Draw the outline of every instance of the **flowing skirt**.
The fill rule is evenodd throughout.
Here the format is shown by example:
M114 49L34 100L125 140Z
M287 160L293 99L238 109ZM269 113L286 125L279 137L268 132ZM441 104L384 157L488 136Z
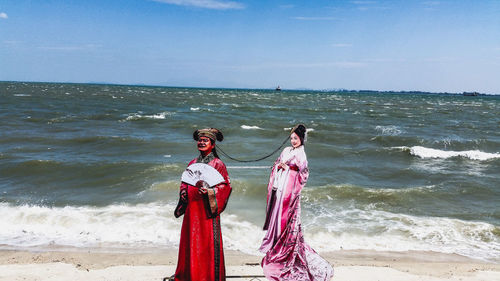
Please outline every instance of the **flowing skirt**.
M295 171L289 171L288 180L283 182L284 186L278 187L270 196L265 228L268 230L261 246L259 250L266 253L262 261L262 264L265 276L270 280L329 281L333 275L333 267L324 259L317 254L304 240L300 220L300 192L303 187L299 185L294 176Z

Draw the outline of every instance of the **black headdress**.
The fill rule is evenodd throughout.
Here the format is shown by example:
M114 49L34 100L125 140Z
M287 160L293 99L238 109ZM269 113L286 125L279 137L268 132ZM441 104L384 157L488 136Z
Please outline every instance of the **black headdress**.
M298 137L299 137L301 141L301 145L305 145L304 144L307 138L307 130L304 124L298 124L292 129L291 133L296 133Z

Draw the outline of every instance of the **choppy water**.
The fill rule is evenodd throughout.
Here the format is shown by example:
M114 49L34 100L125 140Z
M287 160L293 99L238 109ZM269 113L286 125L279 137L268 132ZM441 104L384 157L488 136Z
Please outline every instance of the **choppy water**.
M294 124L301 122L310 128L306 151L310 166L310 179L302 195L302 220L307 241L319 251L347 249L406 250L429 250L459 254L500 262L500 97L490 96L469 97L446 95L288 91L233 90L41 83L17 83L1 82L0 87L0 243L3 247L41 247L54 245L84 247L145 247L170 248L178 245L181 220L173 217L180 176L186 164L198 154L191 136L194 129L211 126L221 128L226 138L219 146L226 152L241 159L258 158L278 147ZM238 163L222 157L228 168L234 190L222 219L225 248L255 253L262 237L268 168L276 156L258 163Z

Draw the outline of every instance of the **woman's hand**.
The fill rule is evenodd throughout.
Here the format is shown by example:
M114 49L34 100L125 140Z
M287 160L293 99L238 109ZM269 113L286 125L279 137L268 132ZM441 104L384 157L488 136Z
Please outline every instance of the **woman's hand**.
M188 199L187 190L181 190L180 195L180 200L186 203L188 202Z
M288 165L284 163L280 162L278 165L278 170L283 169L287 169Z
M196 183L196 187L200 188L198 190L199 194L203 195L208 193L208 190L206 190L210 187L206 181L201 180Z

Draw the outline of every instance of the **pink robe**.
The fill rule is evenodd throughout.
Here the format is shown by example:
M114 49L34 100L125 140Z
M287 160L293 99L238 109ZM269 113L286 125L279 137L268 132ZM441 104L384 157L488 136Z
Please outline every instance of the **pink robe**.
M301 228L300 215L300 194L308 178L307 160L303 146L296 148L289 147L285 148L273 166L268 186L266 218L264 228L267 232L259 250L266 254L262 261L262 265L265 276L270 280L329 281L333 275L333 268L327 261L322 258L305 242ZM277 165L281 162L287 164L288 168L279 170Z

